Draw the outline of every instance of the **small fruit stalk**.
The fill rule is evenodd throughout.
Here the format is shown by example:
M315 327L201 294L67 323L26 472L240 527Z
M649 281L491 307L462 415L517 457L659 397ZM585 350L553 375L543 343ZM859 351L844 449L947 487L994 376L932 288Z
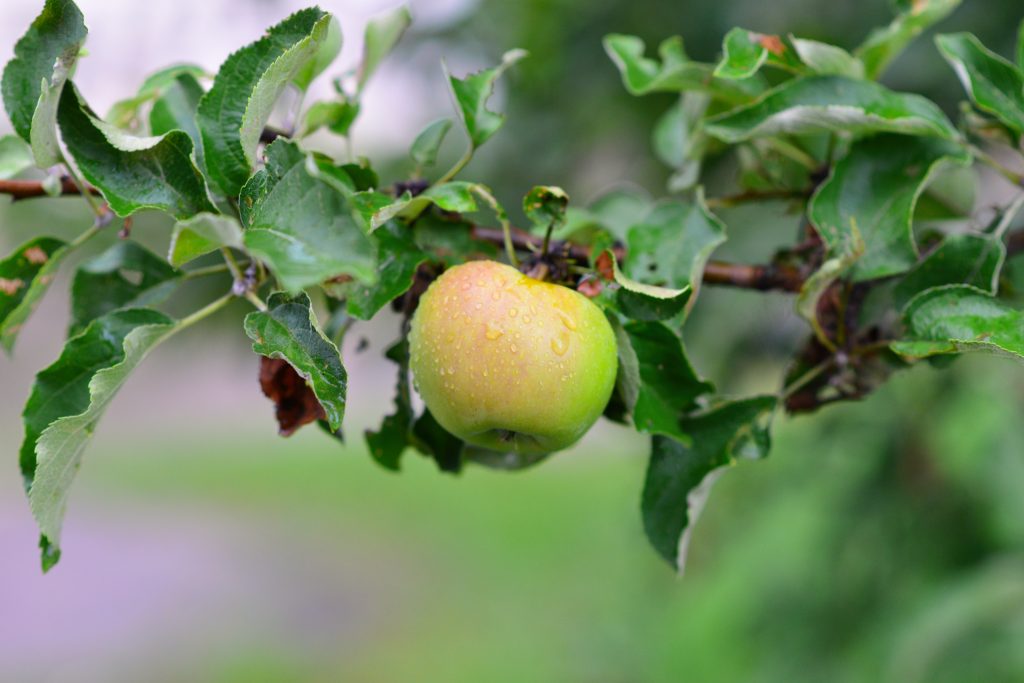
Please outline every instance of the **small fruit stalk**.
M411 323L410 338L411 365L415 386L432 414L445 429L469 443L498 451L539 454L565 449L581 438L603 412L614 387L617 368L617 350L613 330L601 310L583 295L566 287L534 279L509 266L492 261L474 261L446 270L422 296Z

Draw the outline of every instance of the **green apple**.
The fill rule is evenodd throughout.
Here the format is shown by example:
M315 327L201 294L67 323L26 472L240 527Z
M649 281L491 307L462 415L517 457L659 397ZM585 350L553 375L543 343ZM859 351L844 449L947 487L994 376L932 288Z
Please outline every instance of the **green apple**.
M514 268L494 261L472 261L446 270L424 293L411 323L410 340L411 367L417 390L440 425L468 443L500 451L537 454L562 450L576 442L601 415L613 390L617 368L617 351L614 333L603 313L593 302L572 289L530 278Z

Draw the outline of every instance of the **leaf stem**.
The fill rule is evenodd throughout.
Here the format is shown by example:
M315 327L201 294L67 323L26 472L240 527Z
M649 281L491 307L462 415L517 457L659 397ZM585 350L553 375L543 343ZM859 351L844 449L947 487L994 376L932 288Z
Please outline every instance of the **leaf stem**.
M457 175L471 160L475 150L471 143L462 155L450 169L432 184L436 186L449 181Z
M814 171L818 169L819 164L813 157L793 143L779 138L767 138L766 143L782 155L803 166L809 170Z
M968 144L967 148L978 160L995 170L1006 179L1013 184L1024 188L1024 175L1007 167L987 152L977 146L972 144Z
M187 271L183 274L184 279L192 279L220 273L228 272L230 269L227 263L222 263L206 267L198 268Z
M91 189L80 175L75 167L64 158L63 165L68 172L68 175L72 180L78 189L79 193L83 196L97 218L98 224L104 225L109 222L107 213L107 209L96 201L90 189Z
M240 268L232 253L228 247L221 247L220 251L225 261L225 264L227 268L231 273L235 281L239 282L243 281L244 277Z
M789 385L783 388L781 396L783 402L799 390L814 380L829 368L834 362L834 358L831 356L806 372Z
M244 297L255 307L260 311L264 313L267 309L267 306L263 300L253 291L250 290L245 292Z
M234 294L229 292L206 306L179 320L178 323L178 329L182 329L202 320L225 306L234 299Z
M510 263L514 267L519 268L519 261L516 254L512 234L512 227L505 211L501 205L486 187L481 184L476 184L472 186L472 191L488 203L496 215L502 227L503 239L505 250Z

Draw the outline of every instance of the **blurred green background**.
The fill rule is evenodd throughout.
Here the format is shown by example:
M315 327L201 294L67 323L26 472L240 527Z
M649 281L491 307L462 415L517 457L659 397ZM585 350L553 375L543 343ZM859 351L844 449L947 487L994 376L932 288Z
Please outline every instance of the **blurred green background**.
M350 333L343 351L351 378L346 450L312 430L280 441L256 382L256 363L240 327L241 303L155 352L114 403L91 445L71 499L61 564L45 578L38 573L34 528L17 476L18 414L35 372L58 355L67 318L66 272L20 339L14 358L0 360L0 426L8 465L0 469L0 681L582 681L598 683L650 681L1022 681L1024 665L1024 369L1008 360L975 357L941 371L922 366L901 374L863 403L832 407L811 417L777 419L771 459L738 467L718 482L695 534L687 574L680 580L645 544L637 508L647 455L644 437L604 424L578 447L531 471L507 475L476 468L454 479L411 453L400 476L381 471L366 455L360 434L389 410L394 368L379 356L397 332L397 319L387 315ZM649 130L672 97L631 98L599 44L608 32L636 33L650 44L681 33L692 56L713 60L723 34L734 25L834 41L849 48L892 14L884 0L661 0L624 3L611 0L425 0L411 3L419 22L371 87L355 145L388 172L404 173L400 154L422 123L448 113L438 60L445 55L456 73L485 66L514 45L532 52L498 95L509 115L507 126L472 163L466 175L490 184L510 206L533 184L560 184L581 202L616 184L631 183L660 196L667 173L649 155ZM185 57L214 68L227 53L297 7L296 2L217 0L144 3L161 21L134 22L134 3L81 1L93 38L80 74L86 93L102 106L133 90L146 72ZM726 392L776 391L786 361L805 333L786 296L706 289L686 332L695 365ZM0 204L0 245L4 254L29 234L71 235L89 220L79 200ZM732 240L718 255L759 261L793 234L793 218L769 207L724 213ZM955 78L925 36L887 74L888 85L930 94L952 114L962 94ZM1018 0L968 0L939 30L973 30L992 48L1009 55L1022 11ZM325 2L341 19L349 41L341 64L352 63L364 17L392 3ZM3 59L39 5L17 0L0 11ZM142 216L133 234L157 250L166 248L168 223L157 216Z

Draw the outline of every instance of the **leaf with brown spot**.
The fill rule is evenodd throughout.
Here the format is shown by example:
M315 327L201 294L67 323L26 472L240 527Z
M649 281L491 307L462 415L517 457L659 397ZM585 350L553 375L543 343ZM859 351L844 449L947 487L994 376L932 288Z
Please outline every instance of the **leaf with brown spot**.
M52 280L55 272L67 250L65 242L54 238L40 237L23 244L8 257L0 262L0 343L8 352L12 350L17 333L36 306Z
M304 379L284 360L260 356L259 380L262 391L275 405L275 414L279 427L280 436L289 436L301 427L316 421L325 419L326 415L315 394Z

